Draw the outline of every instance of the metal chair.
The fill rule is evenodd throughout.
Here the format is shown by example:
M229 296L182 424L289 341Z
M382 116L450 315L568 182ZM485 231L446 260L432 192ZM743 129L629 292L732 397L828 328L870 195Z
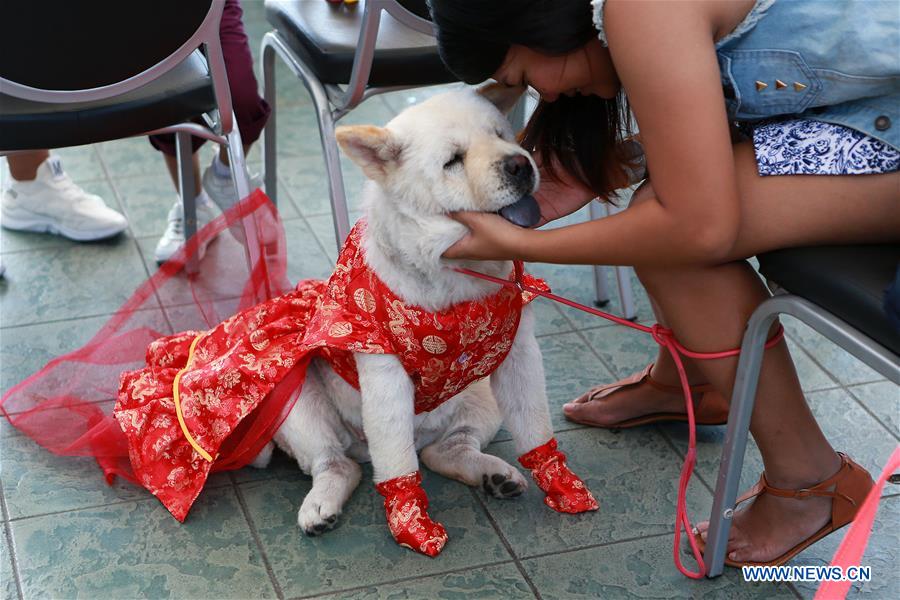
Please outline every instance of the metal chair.
M155 133L174 133L176 137L180 193L184 206L186 238L196 233L196 212L190 136L195 135L227 146L232 175L239 198L249 195L249 182L240 135L235 121L219 37L219 24L225 0L208 0L185 3L166 2L137 5L127 4L54 2L7 2L0 4L0 155L26 150L74 146ZM36 24L52 35L36 35Z
M894 278L900 259L900 245L872 245L868 246L835 246L781 250L759 256L760 272L777 287L775 295L761 304L750 318L743 340L710 520L708 542L704 557L709 577L719 576L723 570L729 529L734 511L765 342L770 328L779 314L787 314L800 320L893 382L900 385L900 332L889 322L883 306L884 292Z
M277 193L276 152L276 90L274 57L279 56L310 92L315 107L326 166L337 243L339 247L351 230L338 150L334 133L335 123L368 98L385 92L455 82L455 77L447 71L440 59L424 0L364 0L357 5L294 1L265 0L266 17L276 29L264 35L262 42L262 63L264 96L273 109L264 132L263 158L267 193L274 201Z

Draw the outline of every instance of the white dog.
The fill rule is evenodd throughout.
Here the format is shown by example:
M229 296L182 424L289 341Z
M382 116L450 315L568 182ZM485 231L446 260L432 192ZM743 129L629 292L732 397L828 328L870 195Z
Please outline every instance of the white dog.
M429 413L413 415L413 382L395 355L354 353L361 391L355 390L320 358L311 363L300 397L273 440L313 477L313 485L299 509L298 524L307 534L317 535L331 528L360 479L359 461L372 461L376 483L418 471L417 450L427 468L472 486L482 485L487 492L501 499L522 494L528 483L519 470L499 458L482 452L504 421L520 455L545 443L553 436L545 388L542 358L534 333L534 316L526 305L509 354L487 381L479 381ZM435 313L459 302L478 300L498 292L498 285L455 272L450 266L464 266L498 277L507 277L513 268L511 262L466 262L444 260L440 255L467 231L446 213L460 210L497 212L511 206L521 208L521 199L527 198L525 213L536 208L530 195L538 186L537 170L530 156L515 142L513 132L504 114L519 99L522 89L489 86L479 91L461 90L440 95L404 111L382 128L367 126L340 127L336 135L341 148L368 176L365 192L367 227L363 243L366 263L390 289L407 303ZM272 452L270 444L254 464L264 466Z

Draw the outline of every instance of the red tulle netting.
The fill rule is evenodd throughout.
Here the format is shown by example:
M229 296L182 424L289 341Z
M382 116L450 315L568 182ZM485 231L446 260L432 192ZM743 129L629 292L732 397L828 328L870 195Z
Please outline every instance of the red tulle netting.
M173 257L137 290L84 347L52 360L38 372L7 391L0 401L0 408L10 423L48 450L62 456L95 456L109 483L118 475L136 483L125 436L112 415L121 373L144 367L148 345L158 338L187 330L207 330L239 311L292 290L286 275L286 250L283 229L276 209L263 191L257 190L204 227ZM298 377L287 376L270 394L266 402L241 422L237 430L224 442L212 471L236 469L248 464L275 432L299 395ZM204 254L197 249L211 241Z

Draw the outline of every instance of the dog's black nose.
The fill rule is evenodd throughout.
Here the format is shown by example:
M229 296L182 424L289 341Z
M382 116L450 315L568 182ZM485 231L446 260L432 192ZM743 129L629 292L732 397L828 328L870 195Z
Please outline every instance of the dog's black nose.
M524 155L518 154L506 156L503 162L503 166L506 173L511 176L514 180L521 181L532 176L533 170L530 161Z

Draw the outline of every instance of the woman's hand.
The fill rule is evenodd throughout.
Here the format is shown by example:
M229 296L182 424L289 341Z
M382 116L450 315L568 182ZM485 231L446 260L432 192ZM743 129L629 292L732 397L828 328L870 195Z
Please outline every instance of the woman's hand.
M541 211L541 219L538 226L575 212L591 201L597 195L558 164L554 164L554 176L550 175L545 168L539 166L541 181L539 188L534 194ZM541 157L537 154L534 159L541 166Z
M459 212L449 215L469 229L469 233L454 244L444 252L443 257L453 259L496 260L506 260L521 259L521 250L527 243L528 236L536 232L514 225L498 215L492 213L472 212Z

